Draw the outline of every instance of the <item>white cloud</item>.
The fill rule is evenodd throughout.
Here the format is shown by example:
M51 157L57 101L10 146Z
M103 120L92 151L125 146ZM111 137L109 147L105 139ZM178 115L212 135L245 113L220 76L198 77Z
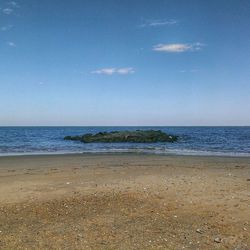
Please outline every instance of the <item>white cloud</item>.
M131 74L135 72L133 68L129 67L130 68L121 68L116 70L117 73L120 74Z
M149 20L143 21L145 22L138 27L142 27L140 28L149 27L154 27L165 26L169 26L174 25L178 23L178 21L173 19L169 20L163 19L157 19L155 20Z
M102 74L111 75L115 73L116 69L114 68L103 68L105 69L101 69L93 71L90 73L98 74Z
M93 71L90 73L97 74L111 75L118 74L122 75L131 74L135 72L135 71L132 67L129 67L125 68L105 68Z
M189 51L196 51L201 50L204 45L205 44L200 43L188 44L175 43L177 44L159 44L154 46L153 49L155 51L171 53L179 53Z
M16 44L13 42L7 42L7 45L11 47L16 47Z
M5 14L8 15L12 14L13 10L12 8L5 8L1 11Z

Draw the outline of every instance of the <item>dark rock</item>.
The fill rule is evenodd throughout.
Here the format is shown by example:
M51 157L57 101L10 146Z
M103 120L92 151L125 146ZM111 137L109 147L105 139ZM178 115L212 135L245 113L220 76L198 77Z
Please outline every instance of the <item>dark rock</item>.
M138 130L134 131L120 131L104 132L100 132L96 134L85 134L81 136L67 136L63 139L67 140L80 141L85 143L98 142L105 142L109 143L122 142L146 143L159 142L173 142L177 141L178 137L177 136L169 135L159 130Z

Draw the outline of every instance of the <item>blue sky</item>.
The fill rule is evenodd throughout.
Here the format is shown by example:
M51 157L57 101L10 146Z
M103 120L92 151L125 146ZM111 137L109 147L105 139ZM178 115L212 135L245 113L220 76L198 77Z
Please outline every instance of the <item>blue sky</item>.
M250 2L246 0L187 1L149 0L140 1L112 0L77 0L67 1L59 0L40 0L10 1L0 0L0 125L250 125Z

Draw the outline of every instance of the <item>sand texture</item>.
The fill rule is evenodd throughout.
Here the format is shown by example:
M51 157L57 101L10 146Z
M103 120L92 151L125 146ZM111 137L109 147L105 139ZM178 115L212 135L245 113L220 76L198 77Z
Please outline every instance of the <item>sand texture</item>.
M0 157L0 249L150 249L250 249L250 158L244 158L162 156L142 154L85 154L81 155Z

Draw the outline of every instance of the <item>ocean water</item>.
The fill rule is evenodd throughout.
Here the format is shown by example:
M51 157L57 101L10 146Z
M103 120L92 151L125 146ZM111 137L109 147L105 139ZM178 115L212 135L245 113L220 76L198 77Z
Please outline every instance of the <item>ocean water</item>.
M75 153L92 152L90 153L111 152L139 152L174 155L204 155L239 156L250 156L250 127L0 127L0 156L9 155L52 154ZM122 130L135 130L137 129L152 129L161 130L167 133L179 136L179 141L174 143L97 143L86 144L81 142L67 141L63 140L64 136L69 135L78 135L88 133L95 133L107 131Z

